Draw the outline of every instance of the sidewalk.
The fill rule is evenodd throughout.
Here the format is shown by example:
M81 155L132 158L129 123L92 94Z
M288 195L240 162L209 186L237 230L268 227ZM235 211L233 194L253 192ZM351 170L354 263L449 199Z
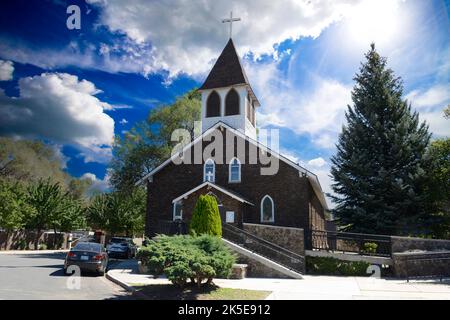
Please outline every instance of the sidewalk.
M68 250L10 250L0 251L0 254L7 255L20 255L37 254L41 254L66 253L70 250L66 249Z
M240 280L222 279L215 279L214 283L220 287L227 288L272 291L272 294L266 299L275 300L350 300L373 299L429 299L450 300L450 280L442 281L412 281L408 283L404 280L391 280L360 277L306 276L303 280L248 278ZM137 261L130 260L119 263L107 273L107 277L130 291L134 291L132 285L170 284L168 280L164 278L154 279L149 275L138 274Z

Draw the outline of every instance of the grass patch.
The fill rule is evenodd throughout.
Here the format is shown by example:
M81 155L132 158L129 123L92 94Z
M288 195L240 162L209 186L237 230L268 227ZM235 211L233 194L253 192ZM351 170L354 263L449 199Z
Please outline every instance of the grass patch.
M182 289L171 284L157 284L155 285L134 285L137 291L143 293L151 300L263 300L272 292L268 291L261 291L240 289L222 288L213 285L199 288L196 286L188 286Z

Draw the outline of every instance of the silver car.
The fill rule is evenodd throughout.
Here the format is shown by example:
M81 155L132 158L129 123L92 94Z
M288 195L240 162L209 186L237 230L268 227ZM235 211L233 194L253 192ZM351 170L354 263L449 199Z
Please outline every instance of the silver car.
M129 259L135 257L137 251L137 247L136 246L131 238L119 237L113 237L110 241L106 248L107 251L109 256L112 257L122 258Z

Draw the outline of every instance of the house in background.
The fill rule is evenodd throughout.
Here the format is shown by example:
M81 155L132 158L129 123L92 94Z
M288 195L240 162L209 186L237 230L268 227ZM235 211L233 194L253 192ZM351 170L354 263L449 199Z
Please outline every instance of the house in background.
M209 194L215 196L218 202L222 221L239 227L244 223L250 223L320 230L325 230L325 219L324 212L327 208L326 200L316 175L257 141L256 118L256 110L260 105L245 73L231 38L204 83L199 90L202 96L202 134L184 148L181 152L174 155L143 178L140 183L146 183L148 197L146 223L146 235L151 237L158 233L165 233L164 226L170 221L182 221L188 224L199 195ZM218 139L225 141L221 150L213 149L211 158L197 160L198 154L203 154ZM277 170L272 174L262 174L267 167L267 158L277 162Z

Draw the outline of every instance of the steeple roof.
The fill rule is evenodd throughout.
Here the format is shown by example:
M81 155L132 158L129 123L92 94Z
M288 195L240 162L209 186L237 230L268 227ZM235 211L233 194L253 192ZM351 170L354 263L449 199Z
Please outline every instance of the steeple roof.
M203 90L227 87L235 85L246 85L249 91L249 93L259 106L259 103L251 87L244 69L243 68L232 39L230 39L213 67L207 78L199 90Z

